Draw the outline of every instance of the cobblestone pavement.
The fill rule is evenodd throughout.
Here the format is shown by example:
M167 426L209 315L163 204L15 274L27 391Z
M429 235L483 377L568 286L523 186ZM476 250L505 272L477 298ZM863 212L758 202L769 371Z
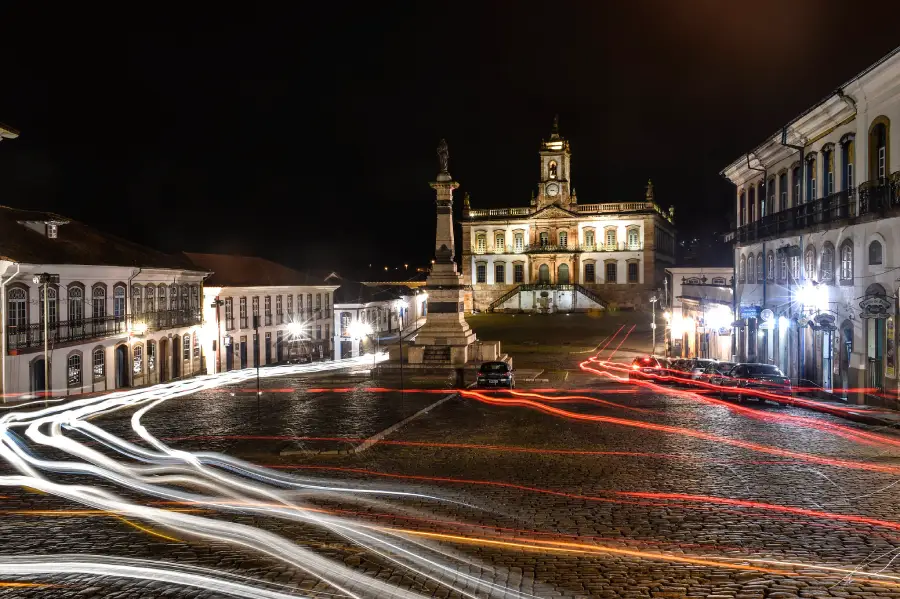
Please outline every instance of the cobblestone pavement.
M570 399L551 405L574 413L623 419L615 422L582 422L526 407L489 405L472 399L455 399L414 421L383 443L360 455L279 457L286 442L212 437L208 435L274 435L364 437L441 397L435 394L407 393L364 391L375 383L346 377L279 380L276 386L294 390L264 395L264 417L256 425L254 396L231 388L168 401L143 418L148 430L181 449L224 451L318 480L371 482L380 488L420 492L459 503L389 498L336 501L326 494L306 497L322 509L337 510L374 525L414 531L419 542L434 544L465 562L458 570L537 597L726 597L749 598L828 597L900 597L900 578L877 578L872 573L900 577L892 560L900 553L900 444L900 434L794 408L749 404L751 413L741 413L676 391L653 391L575 376L570 384L590 388L590 396L616 405ZM98 553L204 566L284 585L297 594L325 597L336 591L295 568L241 548L199 540L163 539L107 515L78 513L35 514L22 511L85 509L48 495L10 488L3 489L0 554ZM427 596L461 596L336 537L305 525L243 515L216 516L268 529L355 569ZM52 583L50 588L0 588L0 597L214 597L212 590L87 575L15 577L7 574L1 580ZM858 463L877 471L759 452L757 445ZM128 413L120 412L93 421L129 438ZM345 446L333 441L305 442L319 448ZM741 447L709 439L710 435L747 443ZM865 571L846 577L825 567ZM640 427L644 424L677 427L666 432ZM308 389L357 387L350 393ZM682 429L694 430L708 438L684 435ZM723 497L757 504L721 503Z

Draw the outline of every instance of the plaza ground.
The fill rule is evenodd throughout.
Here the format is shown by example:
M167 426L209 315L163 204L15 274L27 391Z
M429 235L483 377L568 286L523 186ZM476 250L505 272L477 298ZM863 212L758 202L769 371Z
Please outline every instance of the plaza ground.
M351 510L360 521L456 539L433 537L446 550L467 560L462 570L535 597L693 597L781 599L796 597L900 597L899 581L860 573L844 577L823 567L898 575L892 559L900 552L900 497L894 492L900 469L900 436L892 430L850 422L797 408L712 403L677 389L647 389L580 372L577 366L622 325L637 325L618 351L647 352L650 332L645 314L623 312L597 319L587 315L564 316L478 315L469 321L482 339L502 339L518 368L546 366L570 374L553 386L568 399L538 401L558 411L550 414L534 406L492 405L471 397L449 400L361 454L280 455L285 448L350 448L364 438L445 396L439 376L406 379L402 396L396 376L373 380L366 372L280 378L265 381L259 412L253 385L218 389L167 401L150 411L142 421L150 432L182 450L224 452L304 477L428 495L444 500L394 499L344 504L325 495L308 498L321 508ZM335 591L282 562L235 547L188 539L162 540L112 518L81 515L36 516L27 511L77 508L55 497L4 488L6 514L0 522L1 553L105 552L208 566L285 584L316 598ZM345 564L426 596L459 597L335 536L309 526L242 515L218 516L265 528ZM0 589L0 597L159 597L159 584L75 575L51 579L59 587L48 589ZM131 439L129 413L119 412L91 421L109 431ZM209 591L176 587L165 592L169 597L214 597Z

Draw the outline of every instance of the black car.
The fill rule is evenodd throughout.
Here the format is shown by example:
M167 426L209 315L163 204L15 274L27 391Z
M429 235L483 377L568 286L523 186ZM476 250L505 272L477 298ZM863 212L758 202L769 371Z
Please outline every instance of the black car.
M762 401L767 399L780 403L776 400L763 396L753 391L790 396L792 392L791 382L778 367L770 364L758 363L739 363L726 374L722 376L718 383L722 388L720 395L723 400L730 395L736 395L739 401L746 397L754 397Z
M670 366L666 358L649 355L635 358L632 363L628 375L629 380L636 379L651 379L657 376L666 376Z
M476 386L480 388L501 387L505 387L511 389L515 387L514 375L512 370L506 362L499 361L493 362L486 362L481 365L477 373Z

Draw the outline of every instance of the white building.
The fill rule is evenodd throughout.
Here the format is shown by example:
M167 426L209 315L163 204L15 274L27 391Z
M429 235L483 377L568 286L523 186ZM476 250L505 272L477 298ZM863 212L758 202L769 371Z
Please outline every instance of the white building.
M427 293L417 288L418 283L408 286L397 284L359 283L341 280L340 288L335 292L334 315L334 343L336 359L354 357L372 350L381 342L397 341L398 335L402 330L405 339L422 323L427 311Z
M670 297L666 298L664 312L666 355L673 357L698 357L728 361L732 359L732 328L734 320L733 305L733 267L691 267L666 268L667 281L665 286Z
M0 207L0 285L2 289L2 386L4 398L48 392L59 395L116 389L165 381L200 373L204 368L199 338L201 319L200 302L203 279L208 274L180 256L172 256L101 233L85 225L55 214ZM47 273L47 304L43 300L45 285L34 282ZM45 363L45 349L50 360Z
M883 401L886 396L896 406L898 385L896 354L897 283L900 264L900 192L896 162L900 149L897 135L892 135L891 124L900 122L900 55L899 48L840 87L722 171L736 186L737 229L735 233L736 298L743 324L737 328L737 352L740 359L776 363L796 381L807 381L846 396L856 401Z
M466 303L467 310L566 312L600 308L614 302L621 306L648 307L647 300L662 284L664 268L673 264L675 253L675 231L672 211L663 211L655 200L652 184L648 184L645 195L623 201L602 198L603 203L578 204L571 176L571 155L569 142L561 137L556 122L549 140L542 142L540 152L540 177L537 196L533 196L529 206L473 210L466 195L462 223L462 271L466 283L472 285L472 292Z
M215 254L187 253L187 257L196 265L211 272L204 288L203 308L205 316L204 337L212 373L284 362L299 355L309 356L313 360L331 359L333 354L332 341L332 296L338 285L326 282L324 277L315 277L261 258ZM254 317L258 317L258 337L254 325Z

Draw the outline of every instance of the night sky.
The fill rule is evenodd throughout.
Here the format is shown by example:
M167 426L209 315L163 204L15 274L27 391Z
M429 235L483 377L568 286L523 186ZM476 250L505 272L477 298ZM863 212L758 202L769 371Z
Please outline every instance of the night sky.
M52 210L159 249L256 254L296 267L355 271L368 265L427 264L433 253L435 148L441 136L449 140L451 173L459 183L457 212L467 191L475 207L526 206L538 181L538 143L549 134L554 113L573 150L573 183L581 203L640 200L648 177L653 179L659 203L674 204L681 238L727 230L733 207L733 188L717 174L723 167L897 45L900 37L887 3L799 1L732 2L681 0L654 2L583 2L577 11L562 4L432 2L406 5L321 3L265 13L216 11L199 14L152 5L160 14L61 12L6 12L3 17L0 121L21 131L21 138L0 144L0 203L17 207Z

